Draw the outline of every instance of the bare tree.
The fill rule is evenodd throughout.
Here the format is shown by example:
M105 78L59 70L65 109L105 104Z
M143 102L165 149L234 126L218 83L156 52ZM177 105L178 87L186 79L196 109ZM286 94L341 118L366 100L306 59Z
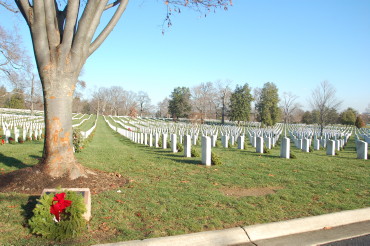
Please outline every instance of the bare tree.
M295 103L295 100L299 97L289 92L284 92L282 97L281 104L282 111L283 113L284 123L290 123L292 119L294 111L301 107L299 103Z
M65 175L72 179L87 175L83 167L75 159L72 146L72 108L73 96L79 74L88 57L101 45L111 32L126 9L129 0L102 0L76 1L36 0L31 2L26 0L15 0L16 5L24 18L30 31L38 70L43 89L45 108L45 141L42 161L40 167L42 171L52 177L61 177ZM167 8L171 9L170 4L176 8L180 6L185 7L210 10L217 7L227 7L229 0L177 1L167 0ZM107 24L98 29L104 11L115 9L106 13L112 13Z
M324 127L327 125L329 121L330 113L334 110L336 111L339 107L341 103L336 97L336 90L328 81L324 81L312 91L310 102L312 108L317 111L318 115L317 120L320 127L320 133L322 136Z
M168 118L169 116L168 108L169 104L169 98L167 97L165 98L157 104L157 108L158 108L156 115L156 117L161 117L159 118L163 117Z
M139 91L137 95L137 98L140 110L140 117L142 117L144 110L148 109L148 106L150 106L151 99L149 97L147 93L143 91Z
M221 109L221 124L224 124L225 122L225 117L228 110L229 102L230 104L230 99L232 92L230 86L232 82L233 81L227 80L223 81L219 80L216 83L216 88L217 86L216 93L217 101Z
M2 80L10 82L15 88L20 88L19 84L16 84L22 81L18 78L23 77L18 74L24 71L24 63L29 60L28 56L24 55L25 53L21 46L20 39L16 32L10 32L6 30L0 25L0 77Z
M137 102L137 95L135 92L129 91L125 91L124 93L123 100L122 100L120 108L121 108L122 115L130 115L134 110L134 108L137 114L137 110L136 109L138 105Z
M196 86L191 89L192 105L193 111L195 108L196 112L195 113L199 115L202 125L207 117L212 105L212 99L214 96L214 88L212 83L210 82L206 82L208 83L201 83L200 85Z

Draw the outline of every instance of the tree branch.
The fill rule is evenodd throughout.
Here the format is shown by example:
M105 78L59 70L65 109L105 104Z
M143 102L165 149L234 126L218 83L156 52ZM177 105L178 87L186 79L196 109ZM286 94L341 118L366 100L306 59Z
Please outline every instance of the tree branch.
M80 3L80 1L70 1L66 7L66 9L62 12L65 17L65 25L61 46L62 54L67 54L68 49L71 49L71 47L76 28L77 18L78 18L78 14Z
M109 35L126 9L128 2L128 0L121 0L119 6L116 10L116 11L107 25L94 41L92 43L90 46L89 51L89 55L90 55L101 45L108 35Z
M2 1L0 1L0 5L4 7L8 10L14 13L18 13L19 11L15 9L11 8L13 7L8 4Z
M93 17L95 16L96 9L100 2L100 0L91 0L87 2L87 3L81 18L79 21L78 27L74 38L71 50L72 54L72 63L73 63L77 65L77 63L81 58L82 53L84 45L86 45L86 35L88 32L91 26L91 22L93 21Z
M46 25L45 20L45 8L43 0L34 0L34 8L33 6L34 14L34 23L31 23L31 30L33 43L34 47L34 51L36 56L36 60L38 64L39 71L46 69L50 62L50 55L48 37L47 30L45 29Z
M15 0L15 2L17 6L20 11L26 22L29 27L30 28L31 28L31 24L33 21L33 9L29 3L29 1L27 0Z
M117 5L122 1L120 0L116 0L116 1L112 3L105 6L104 10L106 10L113 7Z
M60 43L60 36L57 17L57 9L55 5L55 0L44 0L45 18L47 35L48 37L49 48L51 52L51 54L55 54L56 48Z

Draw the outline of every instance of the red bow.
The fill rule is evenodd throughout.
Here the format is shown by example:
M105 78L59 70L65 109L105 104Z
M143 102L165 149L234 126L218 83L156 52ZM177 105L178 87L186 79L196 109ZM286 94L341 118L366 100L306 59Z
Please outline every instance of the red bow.
M53 199L52 204L50 207L50 213L54 215L57 221L60 221L60 213L64 212L65 209L71 205L72 201L68 200L64 200L66 193L56 193ZM57 203L54 203L55 202Z

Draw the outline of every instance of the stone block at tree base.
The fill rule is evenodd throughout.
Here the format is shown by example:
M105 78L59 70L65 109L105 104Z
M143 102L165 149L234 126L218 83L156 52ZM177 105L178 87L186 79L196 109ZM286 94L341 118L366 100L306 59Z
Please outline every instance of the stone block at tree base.
M66 191L73 191L82 195L86 207L86 211L83 215L84 218L88 221L90 220L91 216L91 196L90 189L88 188L61 188L61 191L59 189L55 189L47 188L43 190L41 196L45 193L48 194L53 193L57 193L61 192Z

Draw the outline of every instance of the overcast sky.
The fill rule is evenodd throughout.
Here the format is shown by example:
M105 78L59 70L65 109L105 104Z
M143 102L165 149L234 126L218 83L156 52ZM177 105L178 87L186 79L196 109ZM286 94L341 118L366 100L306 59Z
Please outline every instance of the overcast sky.
M87 82L86 97L99 87L121 86L126 90L147 92L155 105L171 93L176 86L192 87L203 82L222 80L233 80L232 89L238 84L248 83L253 88L262 87L265 82L275 82L280 93L289 92L299 96L298 100L306 110L310 109L308 101L312 91L324 80L328 80L337 90L337 97L343 101L341 110L351 106L362 113L370 103L370 0L234 0L228 11L221 10L205 15L182 8L181 13L172 16L173 26L162 35L162 23L166 15L166 5L160 0L130 1L126 11L115 29L103 44L86 62L82 79ZM24 21L20 17L18 21L8 13L1 12L1 24L10 29L16 21L25 46L32 55L30 37Z

